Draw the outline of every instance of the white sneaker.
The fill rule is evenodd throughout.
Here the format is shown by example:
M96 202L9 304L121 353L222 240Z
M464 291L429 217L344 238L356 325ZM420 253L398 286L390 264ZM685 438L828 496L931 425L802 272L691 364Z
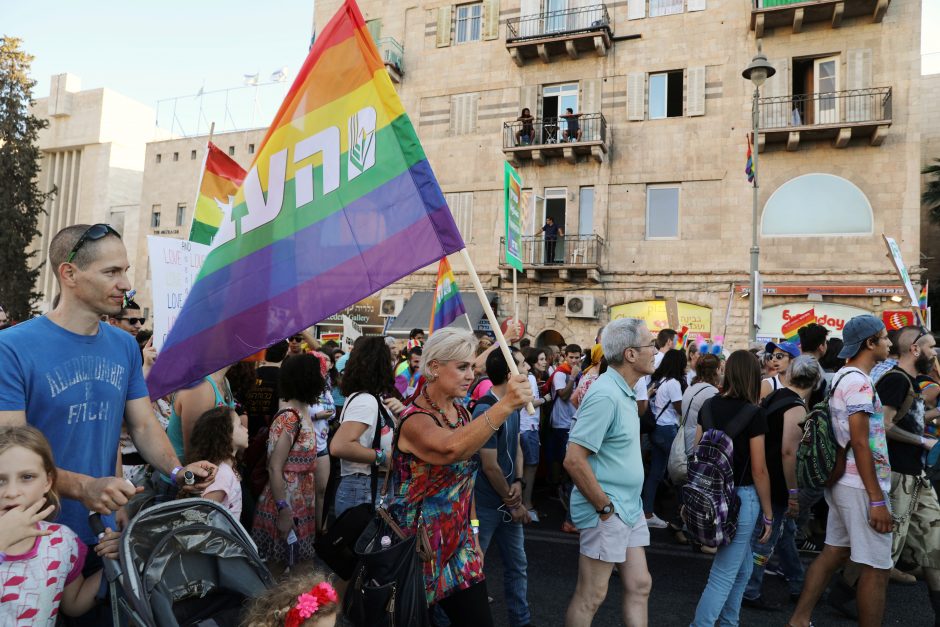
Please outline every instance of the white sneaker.
M539 518L535 509L529 509L528 512L530 516L531 522L539 522Z
M668 527L668 523L661 519L654 513L651 517L646 519L647 524L649 528L664 529Z

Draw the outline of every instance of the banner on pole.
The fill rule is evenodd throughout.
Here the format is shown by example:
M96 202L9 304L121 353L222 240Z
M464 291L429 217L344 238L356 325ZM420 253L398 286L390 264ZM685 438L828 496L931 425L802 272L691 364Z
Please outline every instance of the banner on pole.
M900 276L906 292L910 299L910 307L919 308L919 301L918 294L913 285L907 269L902 257L900 249L895 239L882 235L888 247L892 262Z
M151 273L151 286L154 322L153 347L160 351L190 292L205 259L211 249L210 246L181 239L153 236L147 236L149 262Z
M522 198L522 182L520 174L506 161L504 167L505 229L505 252L506 262L518 271L523 273L522 248L522 210L521 206Z

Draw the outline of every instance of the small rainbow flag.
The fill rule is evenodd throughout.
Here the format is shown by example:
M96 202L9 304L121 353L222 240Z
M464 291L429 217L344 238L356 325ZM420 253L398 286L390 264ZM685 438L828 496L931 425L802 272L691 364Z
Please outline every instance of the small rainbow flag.
M424 266L464 248L464 243L424 152L355 1L346 0L318 36L265 137L253 163L234 198L230 215L223 217L210 252L148 377L151 398L158 398L318 322Z
M190 233L190 241L211 245L225 214L230 214L233 200L246 175L245 170L214 144L208 142Z
M926 312L928 305L928 293L929 281L925 281L925 284L923 285L919 295L918 304L920 309L924 312Z
M440 260L436 284L435 297L433 302L429 326L429 334L433 331L447 326L466 312L451 268L448 259L445 257Z
M817 323L814 307L807 311L791 317L782 325L781 332L786 341L790 341L799 342L799 338L798 333L799 329L812 323Z
M753 163L751 135L747 133L746 139L747 145L745 174L746 173L748 182L754 184L756 177L756 170Z
M683 326L678 332L676 337L675 348L679 350L683 350L685 348L686 340L689 329L687 326Z

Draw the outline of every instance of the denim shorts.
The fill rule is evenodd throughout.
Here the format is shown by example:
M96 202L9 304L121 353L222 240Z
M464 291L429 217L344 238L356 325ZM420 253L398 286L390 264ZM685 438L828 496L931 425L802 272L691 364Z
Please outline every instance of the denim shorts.
M538 430L529 430L520 432L520 439L524 462L524 465L538 465L540 457L540 435Z
M334 510L337 517L348 509L364 503L369 503L371 500L371 478L369 475L357 474L342 476L336 491L334 506ZM377 489L381 490L381 484L379 484Z

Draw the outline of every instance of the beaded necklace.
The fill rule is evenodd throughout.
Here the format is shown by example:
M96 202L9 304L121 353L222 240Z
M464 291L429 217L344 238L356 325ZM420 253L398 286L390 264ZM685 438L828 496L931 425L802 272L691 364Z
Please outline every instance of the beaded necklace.
M422 398L428 403L432 409L440 414L449 428L453 430L457 429L460 425L460 421L459 408L458 411L458 422L455 424L448 419L445 411L438 406L430 397L427 391L427 387L422 389Z

